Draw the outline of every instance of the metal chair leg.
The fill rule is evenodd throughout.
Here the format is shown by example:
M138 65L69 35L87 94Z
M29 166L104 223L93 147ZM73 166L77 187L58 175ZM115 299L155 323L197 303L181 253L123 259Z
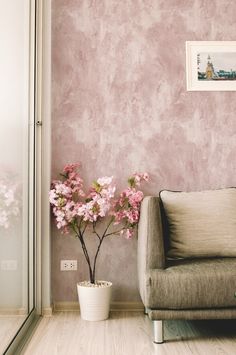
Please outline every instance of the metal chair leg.
M154 343L159 344L163 343L164 341L164 321L160 320L156 320L154 321L153 322L154 338Z

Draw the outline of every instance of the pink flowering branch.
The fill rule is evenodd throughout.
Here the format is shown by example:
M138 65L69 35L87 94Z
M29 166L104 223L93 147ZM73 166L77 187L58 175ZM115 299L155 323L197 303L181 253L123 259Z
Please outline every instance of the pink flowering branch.
M0 179L0 228L8 229L14 221L20 214L20 207L19 188L19 184L15 183L12 182L10 177L8 176Z
M150 180L147 173L142 174L136 173L128 179L129 187L122 191L119 196L115 198L116 187L113 183L113 177L103 177L96 180L92 185L87 195L83 191L83 182L78 171L81 165L77 163L71 164L65 166L61 175L63 180L56 180L52 182L52 187L49 193L49 198L56 223L57 228L67 235L71 229L79 240L89 269L90 282L95 283L96 268L97 260L104 239L112 235L121 235L129 239L133 237L135 229L138 223L141 203L143 196L142 191L138 189L141 183ZM92 233L98 238L98 245L92 261L85 240L86 233L88 225L92 225ZM102 234L97 230L97 223L110 216ZM117 224L120 227L114 229Z

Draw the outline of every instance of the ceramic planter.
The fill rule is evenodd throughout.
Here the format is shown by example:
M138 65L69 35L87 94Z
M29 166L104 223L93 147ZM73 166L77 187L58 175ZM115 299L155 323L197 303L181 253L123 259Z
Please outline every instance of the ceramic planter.
M85 320L92 321L99 321L107 319L109 317L110 303L111 297L112 283L105 281L96 281L96 284L92 284L88 281L84 281L77 284L78 297L80 306L81 318Z

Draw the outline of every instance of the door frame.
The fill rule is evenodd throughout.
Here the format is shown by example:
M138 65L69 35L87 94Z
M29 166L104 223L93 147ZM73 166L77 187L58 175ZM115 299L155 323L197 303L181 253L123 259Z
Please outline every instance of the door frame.
M37 251L36 260L36 278L37 282L36 289L36 309L38 314L45 315L52 315L51 285L51 235L50 214L49 193L51 181L51 0L36 0L37 4L36 21L36 84L36 138L37 148L36 163L36 217L37 221L36 226Z
M44 315L50 316L52 313L51 288L51 253L50 208L48 194L50 188L51 176L51 0L30 0L31 8L31 15L32 19L30 28L32 37L31 42L31 77L34 76L34 107L30 107L31 113L34 108L35 116L35 120L33 127L35 138L34 167L35 175L34 180L35 192L34 211L35 209L34 226L34 233L35 237L34 246L34 307L18 331L16 335L4 353L4 355L19 354L25 345L41 316ZM32 54L34 50L34 58L32 59ZM34 63L32 69L32 60Z

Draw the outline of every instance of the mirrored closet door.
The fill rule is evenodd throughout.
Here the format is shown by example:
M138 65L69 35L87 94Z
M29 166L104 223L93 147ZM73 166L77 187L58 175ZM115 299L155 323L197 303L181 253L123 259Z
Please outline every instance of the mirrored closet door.
M27 0L0 0L0 47L1 51L0 60L0 180L0 354L4 353L34 308L34 210L34 157L35 153L34 142L34 104L35 32L35 1Z

